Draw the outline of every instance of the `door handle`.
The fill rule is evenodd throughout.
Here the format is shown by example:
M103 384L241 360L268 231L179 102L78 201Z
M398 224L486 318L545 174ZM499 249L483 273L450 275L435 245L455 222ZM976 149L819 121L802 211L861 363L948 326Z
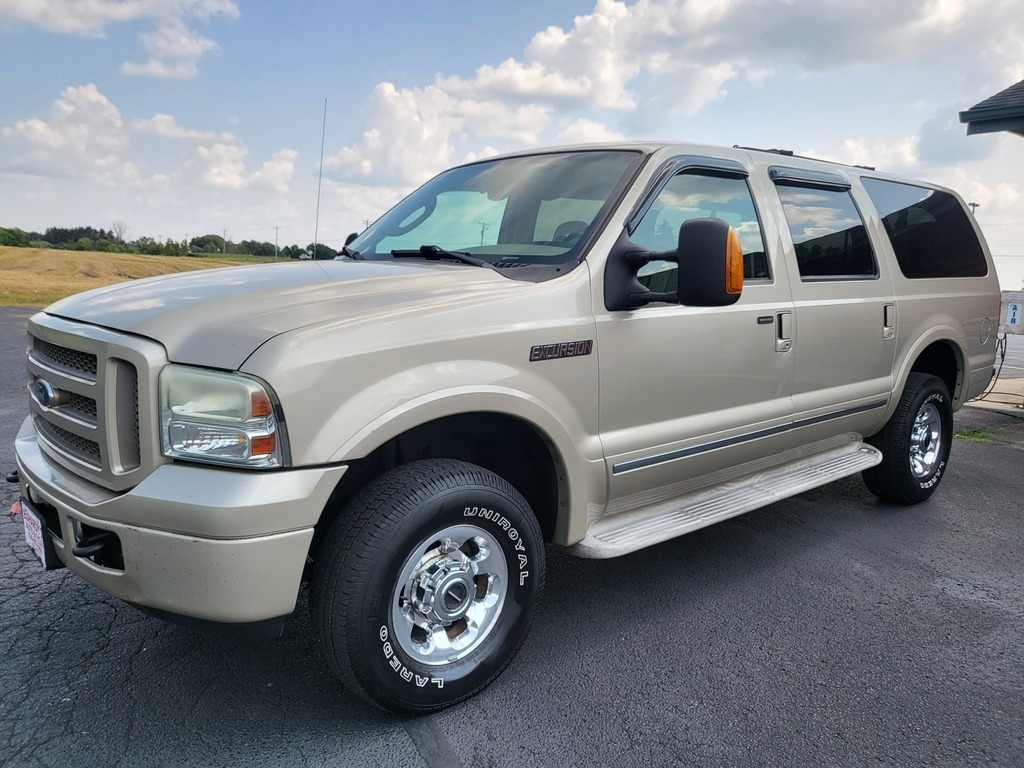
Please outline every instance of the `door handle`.
M776 313L776 337L775 344L776 352L783 353L790 351L792 347L792 312L788 311L784 311Z
M883 339L891 339L895 337L896 313L896 309L895 304L885 304L883 308Z

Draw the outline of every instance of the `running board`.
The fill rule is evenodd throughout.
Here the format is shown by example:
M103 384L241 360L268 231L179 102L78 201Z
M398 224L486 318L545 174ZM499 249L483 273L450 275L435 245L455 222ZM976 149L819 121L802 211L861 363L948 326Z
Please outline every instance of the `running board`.
M857 439L837 447L831 441L827 449L720 485L691 492L662 503L599 520L590 527L586 538L567 549L574 555L589 558L612 558L665 541L787 498L877 465L883 460L881 452Z

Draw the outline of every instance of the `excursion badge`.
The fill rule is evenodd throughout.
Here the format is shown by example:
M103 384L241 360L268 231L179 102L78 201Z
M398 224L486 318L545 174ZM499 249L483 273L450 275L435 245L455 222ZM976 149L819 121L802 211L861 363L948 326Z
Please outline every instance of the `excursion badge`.
M593 340L575 341L533 346L530 351L530 362L581 356L592 354Z

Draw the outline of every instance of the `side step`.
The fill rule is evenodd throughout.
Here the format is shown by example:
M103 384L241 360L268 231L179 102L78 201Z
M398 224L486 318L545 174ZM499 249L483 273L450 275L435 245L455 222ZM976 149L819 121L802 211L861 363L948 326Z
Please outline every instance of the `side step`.
M860 440L858 436L850 435L851 440L837 447L835 441L829 441L825 450L715 486L703 488L654 505L601 519L591 526L586 537L567 550L574 555L589 558L612 558L662 542L767 505L872 467L883 461L881 452Z

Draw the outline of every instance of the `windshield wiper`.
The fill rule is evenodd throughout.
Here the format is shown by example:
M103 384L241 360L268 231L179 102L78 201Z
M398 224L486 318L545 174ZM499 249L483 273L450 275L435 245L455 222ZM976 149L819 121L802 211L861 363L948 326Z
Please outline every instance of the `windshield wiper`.
M489 266L490 262L474 257L467 253L446 250L436 245L426 244L415 250L392 250L391 255L396 258L422 257L428 260L438 260L444 258L452 259L467 264L477 266Z
M343 245L340 251L343 255L354 260L363 260L364 258L360 253L360 252L354 249L347 245Z

